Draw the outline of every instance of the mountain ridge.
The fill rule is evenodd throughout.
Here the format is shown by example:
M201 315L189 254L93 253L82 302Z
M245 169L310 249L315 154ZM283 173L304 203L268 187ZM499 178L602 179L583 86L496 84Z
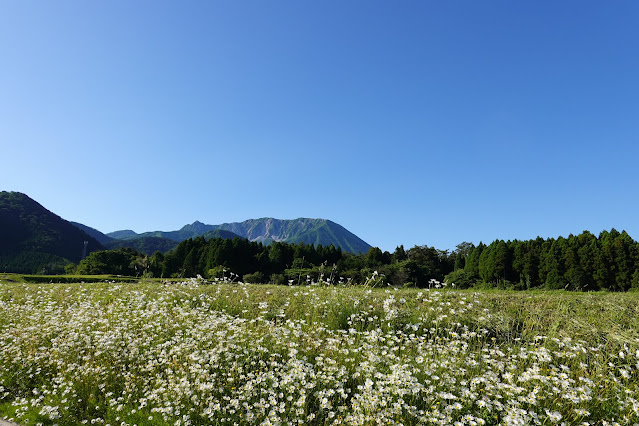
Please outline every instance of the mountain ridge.
M167 238L179 242L187 239L203 236L209 232L217 230L230 232L242 238L269 244L273 242L302 243L327 246L331 244L346 251L354 253L365 253L371 246L339 224L327 219L308 218L286 219L279 219L267 217L256 219L250 219L240 222L232 222L215 225L208 225L198 221L185 225L177 231L154 231L138 234L131 231L116 231L105 235L113 238L129 240L145 237L158 237Z
M27 273L62 273L68 264L77 263L85 256L94 251L130 247L149 255L157 250L165 253L186 239L202 237L206 239L221 238L230 239L238 237L269 244L274 242L299 243L338 247L347 252L366 253L371 246L340 225L327 219L298 218L290 219L261 218L215 225L208 225L199 221L188 224L176 231L157 231L138 234L131 230L117 231L105 234L96 229L80 223L68 221L49 210L23 193L0 191L0 270Z
M115 240L114 238L107 235L96 229L80 223L72 221L68 222L85 232L87 234L91 236L104 245Z
M91 252L104 249L102 244L95 238L72 223L50 211L23 193L2 191L0 195L0 270L10 270L14 272L56 272L63 271L65 265L71 262L79 262L82 256Z

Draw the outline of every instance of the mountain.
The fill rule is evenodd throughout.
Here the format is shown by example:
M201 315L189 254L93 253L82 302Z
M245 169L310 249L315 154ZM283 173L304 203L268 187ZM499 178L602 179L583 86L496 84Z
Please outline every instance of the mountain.
M180 230L174 233L170 233L176 238L180 238L180 241L190 238L194 238L198 236L201 236L207 232L215 230L217 228L213 225L207 225L202 223L196 220L193 224L183 226Z
M270 218L262 218L260 219L252 219L241 222L227 223L219 225L208 225L197 221L176 231L156 231L137 234L132 231L118 231L106 235L123 240L132 240L145 237L154 237L167 238L177 242L196 237L203 236L208 239L217 237L226 238L232 238L236 236L254 241L258 241L268 244L275 241L294 243L302 242L308 244L327 246L331 244L345 251L356 253L365 253L371 246L338 224L327 219L317 219L301 218L290 220L285 220ZM221 232L231 233L233 234L221 234Z
M171 250L179 244L178 242L167 238L155 237L139 237L141 238L123 239L118 240L114 239L104 244L105 248L109 250L113 250L125 247L131 248L143 254L150 255L157 251L165 253Z
M104 245L115 240L111 237L95 229L77 222L70 221L70 223L77 227L86 233L91 236Z
M336 247L340 247L345 251L356 253L364 253L369 250L371 246L337 223L324 219L299 218L292 220L283 220L271 218L262 218L260 219L252 219L237 223L228 223L216 226L216 228L233 232L252 241L260 241L267 244L274 241L280 241L290 243L302 243L327 246L332 244Z
M138 234L131 230L121 230L119 231L111 232L106 234L106 237L107 236L114 239L121 239L134 238L138 236Z
M69 222L74 225L99 241L105 249L112 250L128 247L145 254L150 255L157 251L165 253L177 246L178 242L167 238L157 237L146 237L129 230L125 231L118 231L112 234L122 236L127 238L119 238L112 237L88 226L75 222Z
M121 240L130 240L149 237L158 238L163 238L175 241L176 242L180 242L190 238L195 238L201 236L207 232L216 229L214 225L206 225L198 221L191 224L183 226L180 230L174 231L154 231L138 234L133 231L129 230L118 231L107 234L109 236Z
M131 231L118 231L107 234L121 240L134 240L142 238L162 238L171 240L178 243L187 239L203 236L207 239L214 238L227 238L231 239L240 236L227 231L220 232L216 225L207 225L197 221L192 224L185 225L180 230L174 231L155 231L138 234Z
M208 225L198 221L184 226L180 230L167 232L159 231L138 234L131 230L118 231L106 234L80 223L66 221L22 193L1 191L0 196L0 272L39 273L63 273L65 265L71 262L78 263L84 255L94 251L129 247L146 254L151 254L156 251L167 252L184 240L201 236L207 239L218 238L243 238L268 244L275 241L294 243L302 242L308 244L340 247L345 251L356 253L366 252L370 248L368 244L341 226L329 220L302 218L291 220L284 220L269 218L255 219L218 225Z
M64 270L64 266L70 262L79 262L85 250L86 241L86 253L104 249L99 241L74 225L51 212L24 194L17 192L11 192L1 191L0 196L0 271L6 271L24 273L59 272Z
M244 238L232 232L220 229L215 229L206 232L201 236L208 240L216 238L228 239L239 238Z
M139 252L150 255L157 251L165 253L177 246L180 242L190 238L195 238L201 236L206 239L219 238L232 239L241 237L231 232L218 229L211 229L212 225L205 225L199 222L193 224L187 225L177 231L173 231L165 232L161 231L149 232L138 234L131 231L117 231L108 235L121 235L120 239L111 239L111 241L104 243L105 248L110 249L116 249L124 247L129 247L134 249Z

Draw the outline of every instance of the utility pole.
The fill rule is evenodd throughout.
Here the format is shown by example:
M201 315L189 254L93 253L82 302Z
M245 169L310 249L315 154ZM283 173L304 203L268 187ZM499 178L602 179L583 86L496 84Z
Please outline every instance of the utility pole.
M88 241L84 241L84 245L81 259L82 261L86 256L87 249L88 243Z

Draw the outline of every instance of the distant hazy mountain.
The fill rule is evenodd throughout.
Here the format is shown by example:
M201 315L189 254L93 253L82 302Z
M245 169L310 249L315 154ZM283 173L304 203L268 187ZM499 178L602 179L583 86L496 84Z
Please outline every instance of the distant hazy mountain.
M141 238L125 239L120 240L114 239L104 244L105 248L111 250L128 247L145 254L150 255L157 251L165 253L171 250L180 243L167 238L155 237L139 237Z
M111 234L119 235L128 238L119 238L112 237L88 226L75 222L69 222L74 225L99 241L105 249L112 250L127 247L134 249L139 252L150 255L157 251L165 253L177 246L178 242L167 238L155 237L146 237L129 230L125 231L118 231Z
M131 230L121 230L119 231L111 232L106 234L106 237L107 236L114 239L125 239L131 237L135 238L139 235L135 232Z
M93 228L77 222L70 221L70 223L82 230L86 233L94 238L102 244L107 244L115 239Z
M29 273L52 272L60 272L68 262L80 262L85 248L84 242L87 241L86 253L104 248L96 239L74 225L51 212L24 194L16 192L8 192L2 191L0 195L0 271Z
M175 231L155 231L138 234L133 231L129 230L118 231L107 234L108 236L122 240L130 240L149 237L170 239L176 242L180 242L190 238L195 238L201 236L207 232L217 229L212 225L206 225L198 221L197 221L192 224L186 225L179 230Z
M235 235L252 241L258 241L268 244L274 241L293 243L302 243L327 246L332 244L336 247L340 247L345 251L356 253L366 252L371 246L338 224L325 219L316 219L302 218L290 220L283 220L271 218L263 218L261 219L252 219L240 222L217 225L208 225L197 221L192 224L186 225L179 230L166 232L162 231L149 232L137 234L132 231L118 231L106 235L124 240L130 240L143 237L158 237L167 238L178 242L191 238L203 236L208 239L216 237L231 238ZM220 232L229 232L236 235L220 234ZM219 231L213 235L211 231Z

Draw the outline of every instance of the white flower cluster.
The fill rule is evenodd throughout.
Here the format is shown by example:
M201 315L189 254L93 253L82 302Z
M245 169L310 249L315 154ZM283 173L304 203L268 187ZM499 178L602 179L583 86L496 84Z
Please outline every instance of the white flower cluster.
M266 287L231 284L197 285L191 282L181 285L2 286L4 296L0 301L0 403L8 417L23 423L39 421L48 424L170 424L179 425L230 424L294 425L309 424L386 425L411 424L460 425L639 424L638 353L627 346L610 352L604 343L595 345L567 338L539 338L505 342L484 326L493 316L483 308L477 294L434 290L402 292L399 300L382 290L304 287Z

